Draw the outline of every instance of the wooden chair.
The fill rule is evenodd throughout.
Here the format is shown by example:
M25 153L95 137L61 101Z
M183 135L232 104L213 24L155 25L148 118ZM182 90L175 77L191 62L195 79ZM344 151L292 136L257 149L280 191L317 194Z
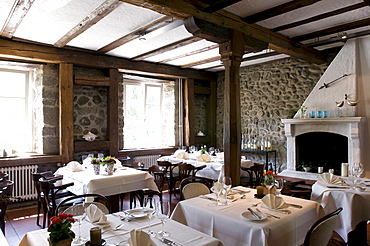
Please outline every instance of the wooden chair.
M111 205L109 201L105 196L98 194L81 194L83 195L78 195L66 198L61 201L57 206L55 211L56 211L55 215L62 213L67 213L75 215L81 215L88 206L92 204L96 205L102 212L106 214L110 214L111 212ZM77 205L77 209L76 211L76 207Z
M205 165L204 165L197 167L193 166L195 165L184 163L180 163L178 164L179 174L179 180L181 181L186 178L189 177L195 177L197 172L201 170L207 166Z
M8 180L8 176L9 177L8 173L4 173L0 172L0 182L2 182Z
M2 231L5 236L5 216L9 200L11 198L14 186L14 182L9 180L5 180L1 182L0 183L0 228Z
M154 166L149 167L148 171L154 178L154 180L157 186L159 191L154 191L149 189L145 189L136 191L130 193L130 207L131 209L133 204L136 205L136 199L138 199L140 203L141 206L144 206L144 200L145 196L151 197L158 196L161 203L162 205L163 198L162 200L163 195L164 181L165 181L164 177L164 173L161 167L157 165L152 165Z
M61 195L65 190L68 186L73 186L74 184L73 182L61 185L55 185L56 181L60 180L64 177L48 178L42 177L39 179L41 191L44 195L43 211L45 216L44 215L43 222L43 228L45 228L46 222L46 217L48 220L48 225L49 223L49 219L53 216L55 215L56 208L59 203L64 199L71 196L75 196L73 195Z
M178 172L174 172L174 169L178 167L178 164L172 164L171 162L167 161L157 161L158 166L162 167L163 169L162 168L164 175L164 182L167 183L169 191L169 199L171 204L172 199L171 194L175 193L176 183L179 179L179 174Z
M242 168L240 169L247 172L249 176L249 180L246 182L241 181L242 185L245 185L254 188L261 184L262 180L263 180L264 164L257 163L253 163L255 164L249 168L240 167Z
M316 221L306 234L303 246L326 246L328 243L332 235L335 224L336 221L339 214L343 209L341 207L336 210L330 213Z

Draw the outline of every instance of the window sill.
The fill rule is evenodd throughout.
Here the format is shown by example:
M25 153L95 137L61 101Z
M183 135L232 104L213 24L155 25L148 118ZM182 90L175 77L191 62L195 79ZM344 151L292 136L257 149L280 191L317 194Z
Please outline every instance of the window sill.
M33 154L26 155L28 154L19 156L11 157L4 157L0 158L0 167L3 166L17 166L24 165L37 164L50 163L54 163L61 162L61 156L59 155L53 155Z

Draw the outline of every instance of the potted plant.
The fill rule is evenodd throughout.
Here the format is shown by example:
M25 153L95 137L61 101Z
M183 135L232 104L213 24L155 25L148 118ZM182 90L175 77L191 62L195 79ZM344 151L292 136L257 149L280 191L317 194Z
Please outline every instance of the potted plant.
M93 166L94 171L95 175L99 175L100 174L101 158L97 158L93 157L92 159L91 157L91 163Z
M115 158L111 156L107 156L107 157L101 159L101 165L105 166L106 164L107 168L106 166L106 170L108 174L108 175L112 175L114 171L114 164L116 163Z
M49 245L54 246L70 246L72 242L72 240L75 236L75 234L71 229L72 225L75 221L72 214L67 214L63 213L56 216L54 216L50 218L50 222L51 222L47 231L50 232L48 240L49 241Z

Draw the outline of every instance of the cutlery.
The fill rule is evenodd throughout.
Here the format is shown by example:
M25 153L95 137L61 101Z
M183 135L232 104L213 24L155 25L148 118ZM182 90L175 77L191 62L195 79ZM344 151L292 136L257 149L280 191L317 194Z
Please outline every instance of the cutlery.
M251 205L253 206L251 207L255 207L259 204L261 203L259 202Z
M246 195L244 195L240 197L233 200L231 201L234 202L240 199L245 199L246 197Z
M101 233L104 233L110 231L115 231L121 229L122 226L124 226L124 224L120 224L118 225L114 228L106 230Z
M302 206L297 204L287 203L286 204L292 207L299 208L299 209L303 207Z
M280 217L274 215L269 213L264 213L260 210L257 208L255 209L262 214L266 214L267 216L272 217L278 219L280 219Z
M331 188L342 189L348 189L351 187L345 186L327 186L327 188Z
M175 242L170 240L163 237L161 237L163 238L157 237L160 241L168 245L175 246L181 246L181 244Z
M198 197L201 197L199 198L207 199L213 201L217 201L217 199L209 197L202 195Z
M248 208L248 209L253 216L258 219L261 219L261 217L250 208Z

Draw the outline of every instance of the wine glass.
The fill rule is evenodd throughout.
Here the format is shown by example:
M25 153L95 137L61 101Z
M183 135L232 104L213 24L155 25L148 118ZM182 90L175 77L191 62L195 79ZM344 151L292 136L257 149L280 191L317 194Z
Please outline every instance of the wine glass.
M277 195L281 194L281 190L283 189L284 184L284 180L281 178L276 178L274 184L275 187L277 192Z
M264 178L264 184L266 188L267 186L268 190L268 194L270 194L270 190L274 185L274 180L275 180L273 176L271 175L265 175Z
M151 230L151 219L156 210L152 208L154 206L152 206L154 201L153 197L149 197L144 200L145 207L144 208L144 212L147 216L149 218L148 233L150 236L151 237L155 237L156 235L156 233L155 232Z
M228 192L230 191L232 185L232 181L231 177L222 177L222 181L223 189L225 192L225 196L226 200L225 201L225 205L229 205L231 204L227 199Z
M216 194L216 202L211 204L218 206L224 205L220 202L220 201L219 197L223 189L222 179L221 177L219 181L214 181L212 188L211 186L211 191Z
M72 209L73 218L78 222L78 237L73 240L73 243L79 245L83 244L87 242L87 239L82 237L81 234L81 224L84 219L85 219L86 215L85 205L84 203L82 204L78 204L73 206Z
M210 147L209 150L209 155L212 156L213 156L215 152L215 148L214 147Z
M196 151L196 147L195 146L191 146L190 145L189 150L190 153L194 153Z
M164 228L165 224L169 218L170 216L170 203L168 202L163 202L161 203L160 201L156 203L156 208L157 218L161 221L162 225L162 229L156 234L159 235L161 237L166 237L170 236L170 233L166 231L165 230Z

